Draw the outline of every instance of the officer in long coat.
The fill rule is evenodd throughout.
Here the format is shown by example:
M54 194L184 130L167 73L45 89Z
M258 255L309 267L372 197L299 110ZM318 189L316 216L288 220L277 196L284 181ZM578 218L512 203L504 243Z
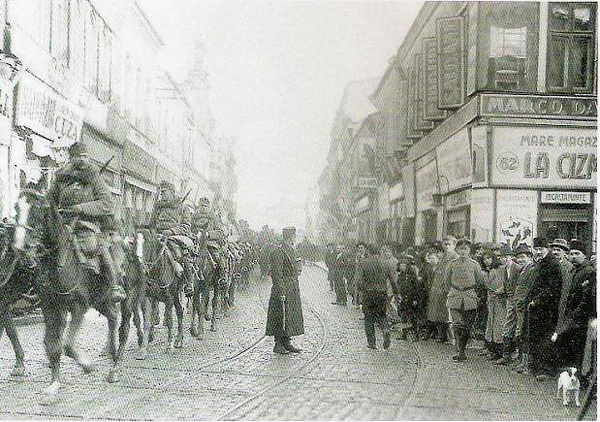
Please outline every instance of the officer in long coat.
M109 286L109 293L112 300L116 301L125 300L125 292L120 284L121 277L109 247L109 241L106 234L114 212L114 206L110 192L97 167L88 157L88 151L84 144L78 142L68 147L70 161L58 171L48 192L48 196L59 209L63 217L63 222L71 226L78 222L80 227L87 227L90 233L94 233L98 240L98 252L104 268ZM73 227L76 232L78 227Z
M274 352L279 354L298 353L302 351L291 344L290 337L304 334L303 316L299 288L300 263L296 258L296 254L293 247L295 239L296 231L294 227L283 228L281 244L272 251L270 257L270 273L273 283L267 313L266 336L274 336L275 340Z

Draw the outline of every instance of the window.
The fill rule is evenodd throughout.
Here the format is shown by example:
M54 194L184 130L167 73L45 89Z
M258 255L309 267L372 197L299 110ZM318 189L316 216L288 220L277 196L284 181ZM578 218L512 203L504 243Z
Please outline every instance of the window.
M98 61L99 65L98 72L98 97L102 102L107 103L111 101L111 39L112 35L109 29L103 24L99 34L99 52Z
M59 63L66 67L69 65L69 42L70 20L70 0L52 0L51 17L51 23L50 50L51 56Z
M548 89L554 91L591 92L592 88L594 51L593 53L596 12L596 5L592 3L550 3L548 13L549 29L548 52L547 79Z

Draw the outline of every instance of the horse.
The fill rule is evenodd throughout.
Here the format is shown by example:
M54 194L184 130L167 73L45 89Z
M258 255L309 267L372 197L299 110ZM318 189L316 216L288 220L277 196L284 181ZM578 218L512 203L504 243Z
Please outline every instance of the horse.
M32 256L33 249L29 250L23 255L13 247L15 227L10 225L0 227L0 339L5 330L12 345L15 355L15 363L9 376L22 377L26 375L25 355L14 325L12 307L18 300L28 296L34 290L35 261Z
M148 288L147 294L152 302L152 307L156 306L160 302L165 303L165 318L168 331L168 339L166 353L171 353L174 348L179 348L183 347L183 307L180 300L180 293L184 285L184 281L182 276L177 276L176 271L173 266L173 259L168 244L172 240L165 236L149 231L143 247L145 265L147 266ZM177 335L175 339L173 336L173 325L172 310L174 306L177 318ZM148 337L149 341L153 341L154 335L154 325L150 324Z
M74 360L81 368L85 374L91 373L94 368L90 360L82 355L77 345L77 339L86 312L92 307L108 319L108 347L112 363L107 378L108 382L117 382L125 339L121 334L120 339L119 354L116 345L116 337L119 312L118 306L109 299L109 286L102 274L107 273L103 267L98 274L81 265L73 249L73 240L56 205L49 199L30 189L23 189L18 199L20 222L16 227L14 247L18 250L26 250L36 231L23 222L29 222L29 216L36 211L41 214L43 223L34 228L42 230L43 243L47 248L45 253L37 255L39 266L35 279L37 291L39 295L45 322L44 344L51 371L50 385L43 390L47 398L53 401L60 389L60 362L63 353ZM67 327L67 313L72 316ZM62 340L66 327L66 340Z
M217 331L217 326L216 321L218 317L219 302L223 302L225 308L228 301L228 294L229 290L228 279L228 268L221 268L219 264L213 259L209 251L206 242L206 234L201 233L198 238L196 247L197 255L195 262L196 275L194 279L194 291L192 301L192 316L190 329L192 336L201 339L204 332L203 320L211 320L211 331ZM211 293L212 291L212 311L210 317L207 311Z

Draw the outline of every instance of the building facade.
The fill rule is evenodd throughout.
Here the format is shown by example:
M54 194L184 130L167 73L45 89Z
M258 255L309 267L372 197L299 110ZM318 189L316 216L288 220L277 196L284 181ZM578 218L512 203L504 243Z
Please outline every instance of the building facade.
M162 40L143 11L134 0L7 0L0 5L0 30L7 34L3 52L15 54L23 65L15 80L0 76L0 88L3 110L0 114L0 210L2 217L10 217L20 189L30 183L41 189L47 188L56 169L66 158L65 149L74 142L86 143L91 152L92 159L105 167L103 174L118 205L117 215L129 226L144 223L149 217L155 198L158 184L164 180L171 181L182 196L190 191L188 203L194 204L200 196L214 196L209 184L210 170L208 163L216 148L212 132L213 122L202 121L194 107L198 102L198 93L189 87L194 85L194 76L192 72L185 84L178 84L155 60L163 44Z
M379 171L379 204L389 201L389 214L380 213L379 225L388 229L382 239L410 244L423 244L440 239L446 234L470 238L474 241L504 243L513 246L522 242L530 244L535 236L584 240L595 251L596 235L596 140L597 122L596 3L500 2L426 2L370 98L384 117L390 147L386 154L375 151L383 165ZM387 225L382 219L388 215Z

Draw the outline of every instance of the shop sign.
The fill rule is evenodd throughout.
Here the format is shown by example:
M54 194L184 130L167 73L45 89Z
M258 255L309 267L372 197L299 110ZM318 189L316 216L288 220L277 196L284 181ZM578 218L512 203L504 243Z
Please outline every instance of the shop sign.
M434 207L433 194L438 193L438 179L436 162L433 160L428 164L416 171L416 187L417 211L420 211L432 208Z
M378 181L377 177L361 176L359 176L358 179L357 183L357 187L361 189L376 189L378 186Z
M480 115L487 117L538 117L566 119L585 119L596 120L597 114L597 98L591 98L552 96L515 95L505 94L481 94L480 99Z
M424 104L423 111L425 120L440 120L446 118L446 111L438 109L438 86L437 69L438 65L437 44L435 37L432 37L423 39L423 53L424 75L423 80Z
M424 75L425 68L422 54L416 54L414 57L414 65L417 73L416 78L416 107L415 111L416 117L416 129L423 131L434 129L434 123L424 119L425 93L425 73Z
M411 218L415 217L415 193L414 184L415 180L414 175L415 175L414 164L410 164L402 167L402 174L404 197L405 203L406 217Z
M446 208L451 209L471 204L470 203L471 197L471 190L469 189L450 195L448 195L446 201Z
M156 164L154 158L148 153L138 146L128 141L125 145L123 153L123 165L125 169L143 178L148 181L154 181L155 169Z
M523 242L532 247L532 240L536 236L537 218L537 191L531 190L497 190L497 218L496 241L501 244L507 244L513 249Z
M437 20L436 32L438 59L438 84L439 88L438 103L438 108L443 109L459 108L465 101L465 74L464 55L465 48L464 17L451 17Z
M568 204L591 204L591 193L587 192L550 192L546 191L541 193L541 203Z
M436 148L436 155L438 164L441 194L450 191L472 184L472 170L471 151L469 143L468 132L466 128L463 129L450 137Z
M14 86L10 82L0 78L0 116L7 118L1 120L7 120L12 118L13 102L13 94Z
M400 182L390 187L389 192L390 201L394 201L399 199L403 197L403 184L404 183Z
M84 110L80 107L62 98L43 83L32 76L24 76L19 83L16 112L16 125L26 127L39 134L54 141L59 139L66 144L70 144L79 141L82 127Z
M596 187L597 155L597 135L595 129L574 129L564 128L494 127L493 132L492 159L492 181L495 185L516 186L525 187L533 185L537 187Z

